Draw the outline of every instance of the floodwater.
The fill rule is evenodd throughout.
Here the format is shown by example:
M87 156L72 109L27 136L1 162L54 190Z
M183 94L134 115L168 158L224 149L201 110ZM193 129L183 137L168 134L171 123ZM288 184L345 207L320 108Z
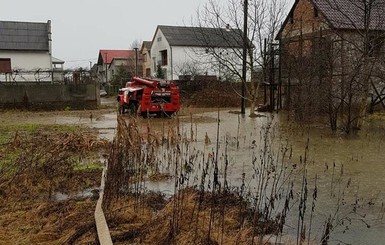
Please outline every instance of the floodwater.
M306 157L306 174L308 193L305 217L305 229L312 227L310 237L317 243L321 240L325 222L330 218L333 226L329 244L385 244L385 229L384 206L385 194L384 190L385 182L385 123L367 122L364 129L353 136L347 136L341 133L332 134L328 127L318 127L304 128L297 125L288 125L285 113L273 114L261 114L256 118L243 117L238 114L225 110L218 112L209 112L179 117L179 128L181 136L191 141L183 146L182 153L188 161L195 153L195 158L202 166L204 161L197 160L205 155L216 154L218 147L219 163L219 170L222 180L224 173L224 158L228 160L229 164L226 174L229 185L240 188L244 180L249 189L254 191L258 180L253 159L260 159L264 148L272 158L283 162L284 168L299 170L303 169ZM294 201L287 217L283 240L287 239L296 241L298 221L298 212L299 202ZM145 133L149 125L152 130L164 131L165 125L173 126L172 119L154 119L147 120L141 118L138 123L142 126ZM173 194L174 182L169 180L164 182L152 183L147 183L147 188ZM294 196L299 198L304 171L299 171L291 177L295 191ZM314 212L311 212L312 196L315 185L317 186L317 197L314 203ZM190 185L199 185L199 176L193 176L190 181ZM269 144L264 144L266 136ZM166 156L163 161L170 161Z
M165 135L178 126L180 137L188 140L181 149L183 155L188 159L195 155L200 169L208 155L215 156L218 152L219 172L223 181L225 167L223 163L227 161L226 179L229 185L240 188L243 183L253 192L258 180L258 162L263 158L282 163L281 167L294 174L290 178L294 186L294 196L285 226L282 241L286 239L296 241L298 222L299 201L304 171L296 171L306 168L306 177L308 190L305 217L306 229L312 228L310 236L318 244L321 239L326 220L331 218L333 225L329 244L385 244L385 219L384 214L385 188L385 122L368 122L363 130L352 137L337 133L333 135L328 127L318 127L304 128L287 122L285 113L276 114L262 113L256 118L243 117L236 113L231 113L227 110L214 111L182 115L174 119L162 118L138 119L138 125L145 134L149 128L154 132ZM116 112L109 112L94 118L56 116L53 120L57 123L85 125L97 129L102 137L112 140L117 126ZM167 180L163 182L146 182L147 189L162 191L167 195L173 195L175 180ZM168 150L161 145L160 153L164 156L158 160L164 163L171 159L164 153ZM317 186L317 196L313 213L311 212L312 196L315 185ZM200 177L195 175L189 180L191 185L199 185ZM171 170L165 166L162 171Z

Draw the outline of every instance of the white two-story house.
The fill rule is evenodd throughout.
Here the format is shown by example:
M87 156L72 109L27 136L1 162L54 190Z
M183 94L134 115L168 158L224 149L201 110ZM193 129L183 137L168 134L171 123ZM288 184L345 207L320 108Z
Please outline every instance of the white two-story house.
M46 23L26 22L0 21L0 82L52 82L52 57L51 22L49 19Z
M236 65L236 69L239 69L239 74L241 74L242 66L242 50L243 44L242 33L239 29L221 28L188 27L184 26L168 26L158 25L152 40L151 51L151 75L156 76L158 70L161 69L166 80L176 80L182 77L193 77L197 75L202 75L215 76L219 78L232 76L234 72L226 69L223 62L230 62Z

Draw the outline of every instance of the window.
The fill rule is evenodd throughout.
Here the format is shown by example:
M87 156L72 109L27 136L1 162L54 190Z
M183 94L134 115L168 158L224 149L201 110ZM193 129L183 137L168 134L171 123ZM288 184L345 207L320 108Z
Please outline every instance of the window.
M315 6L313 9L314 17L318 17L319 13L318 15L318 10Z
M0 58L0 73L12 73L11 64L11 59L9 58Z
M166 66L168 63L167 50L162 50L161 52L160 50L161 60L161 66Z
M162 37L158 37L157 40L158 42L162 41Z

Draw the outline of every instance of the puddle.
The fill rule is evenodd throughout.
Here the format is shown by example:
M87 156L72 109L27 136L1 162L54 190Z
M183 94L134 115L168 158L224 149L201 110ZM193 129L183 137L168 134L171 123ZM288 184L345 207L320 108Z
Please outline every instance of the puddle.
M82 191L74 193L67 194L60 192L55 192L52 196L52 200L60 202L62 201L66 201L71 199L82 200L90 198L94 198L95 199L99 198L99 188L87 188Z

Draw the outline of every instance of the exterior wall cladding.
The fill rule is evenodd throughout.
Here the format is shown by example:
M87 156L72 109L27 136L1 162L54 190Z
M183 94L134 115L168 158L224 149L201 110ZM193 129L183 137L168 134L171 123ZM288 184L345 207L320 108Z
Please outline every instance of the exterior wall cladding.
M287 55L291 55L298 56L299 54L306 55L311 51L312 47L312 37L318 34L321 29L324 30L328 28L325 18L320 14L316 17L314 7L309 0L300 0L294 11L292 16L288 20L285 27L282 32L282 48ZM299 41L300 37L302 40L302 53L298 52L300 43Z
M359 17L361 13L357 10L357 18L346 20L345 15L340 12L339 16L334 15L340 10L324 8L322 12L317 10L315 6L319 7L324 5L312 5L319 3L308 0L299 0L288 16L277 38L280 42L282 84L287 85L288 95L286 101L288 105L293 102L306 99L298 99L299 95L308 97L314 107L315 99L325 95L324 101L328 101L326 97L328 93L346 92L346 87L350 85L349 99L355 107L360 107L363 101L368 98L369 94L375 94L383 88L385 83L383 59L384 55L384 27L381 21L369 27L368 33L369 37L365 37L357 28L363 27ZM322 103L316 107L323 111L325 107L321 99L316 103ZM375 22L380 17L378 9L373 18ZM371 85L367 84L365 76L370 76ZM337 101L335 94L328 94Z

